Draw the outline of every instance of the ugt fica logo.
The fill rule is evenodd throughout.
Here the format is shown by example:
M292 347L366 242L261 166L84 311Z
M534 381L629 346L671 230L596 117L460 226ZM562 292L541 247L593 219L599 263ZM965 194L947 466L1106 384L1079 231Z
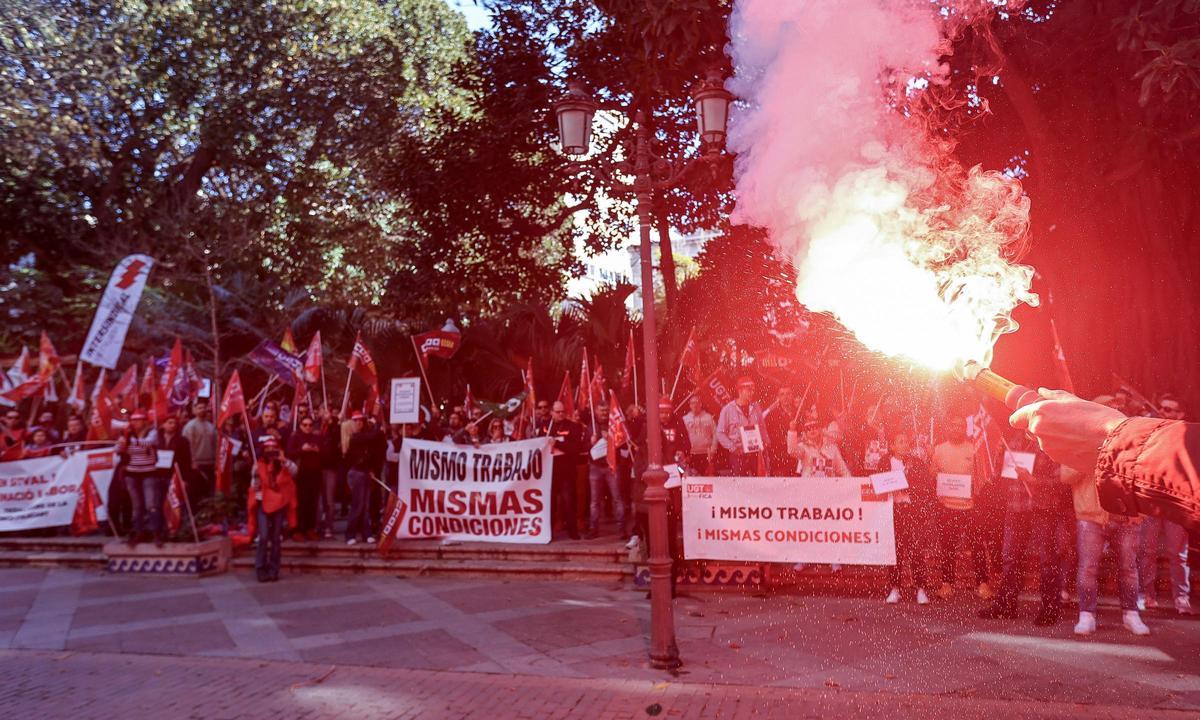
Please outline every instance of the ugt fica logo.
M713 486L711 483L686 483L686 491L689 497L706 498L712 498Z

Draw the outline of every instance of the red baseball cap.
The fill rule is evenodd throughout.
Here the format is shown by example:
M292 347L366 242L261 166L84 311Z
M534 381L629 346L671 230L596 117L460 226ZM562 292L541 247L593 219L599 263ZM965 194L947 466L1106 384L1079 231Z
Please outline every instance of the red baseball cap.
M351 414L351 420L361 420L365 419L364 414L360 411L356 411Z
M737 388L748 387L754 388L755 384L752 378L748 376L742 376L737 379L736 386Z

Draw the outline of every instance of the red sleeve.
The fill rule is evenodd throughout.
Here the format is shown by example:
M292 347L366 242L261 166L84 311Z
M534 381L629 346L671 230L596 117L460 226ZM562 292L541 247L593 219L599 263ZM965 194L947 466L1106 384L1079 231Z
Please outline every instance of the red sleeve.
M1097 466L1098 492L1102 507L1109 512L1126 515L1140 514L1162 516L1189 527L1200 527L1200 478L1196 463L1200 456L1200 424L1140 417L1128 419L1119 425L1101 446Z

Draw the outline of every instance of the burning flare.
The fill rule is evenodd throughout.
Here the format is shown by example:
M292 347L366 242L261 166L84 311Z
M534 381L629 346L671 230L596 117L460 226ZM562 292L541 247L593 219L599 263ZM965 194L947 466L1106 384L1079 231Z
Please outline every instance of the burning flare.
M996 4L987 0L964 0L948 14L937 15L935 4L894 0L863 0L784 3L776 0L740 0L734 7L732 52L737 72L730 88L747 102L732 116L730 142L737 152L738 220L767 226L774 241L797 268L797 298L811 310L830 312L871 350L908 359L939 371L970 361L988 365L996 337L1017 328L1010 314L1019 303L1038 304L1030 290L1033 268L1016 264L1028 231L1029 202L1017 180L997 172L964 169L952 156L952 144L929 136L927 126L884 102L881 86L899 83L913 93L930 84L945 84L948 70L940 61L949 48L948 38L966 23L981 21Z

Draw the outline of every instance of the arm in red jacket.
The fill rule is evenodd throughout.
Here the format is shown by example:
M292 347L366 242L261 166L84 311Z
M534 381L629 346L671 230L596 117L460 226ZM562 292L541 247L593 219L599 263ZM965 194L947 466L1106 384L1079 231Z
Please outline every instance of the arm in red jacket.
M1104 509L1110 512L1127 515L1141 514L1163 516L1190 528L1200 527L1200 474L1197 470L1197 463L1200 459L1200 424L1150 418L1134 417L1124 421L1112 431L1101 446L1096 471L1099 498Z

